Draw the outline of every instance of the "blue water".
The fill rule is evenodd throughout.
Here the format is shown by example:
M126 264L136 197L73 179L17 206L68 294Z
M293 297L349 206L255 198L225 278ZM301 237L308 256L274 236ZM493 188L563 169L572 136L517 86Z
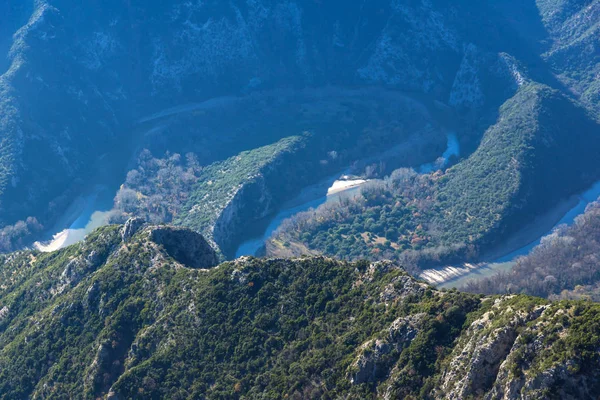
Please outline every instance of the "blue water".
M81 212L76 219L67 229L84 229L91 222L93 214L97 212L109 211L113 205L113 199L107 187L99 184L85 199L85 206L81 211Z
M327 195L327 190L333 182L332 180L330 185L326 186L319 184L322 193L318 198L307 201L299 205L289 207L285 207L275 215L262 235L243 242L236 251L236 258L243 256L254 256L263 247L265 243L271 236L281 225L283 221L297 214L318 208L320 205L336 201L343 197L352 197L357 195L359 191L359 187L352 188L336 194ZM316 185L311 189L315 190L317 187Z
M303 202L298 205L288 206L284 206L282 210L274 216L263 234L243 242L236 251L235 257L248 256L254 256L271 236L281 225L284 220L302 212L308 211L316 208L324 203L336 201L342 197L355 196L359 193L360 187L351 188L342 192L327 196L327 190L332 185L339 175L337 175L309 188L303 190L296 200L301 199L306 197L306 191L312 191L313 195L310 200ZM453 132L447 133L447 150L441 155L444 159L445 166L451 156L459 156L460 152L460 146L456 136ZM418 167L419 172L424 173L431 172L435 167L434 163L429 163Z
M493 261L485 264L469 273L439 285L440 288L458 288L465 284L471 280L492 276L501 271L510 271L514 266L518 257L527 255L537 246L540 244L544 237L552 233L558 227L562 225L569 226L573 224L578 216L584 213L588 205L592 202L596 201L600 196L600 181L598 181L587 190L579 195L579 202L572 208L547 232L531 243Z
M417 169L421 173L428 173L433 172L436 168L440 167L442 168L447 166L451 157L454 156L458 157L460 154L460 145L458 139L454 133L447 133L447 149L442 155L443 162L441 166L437 166L435 162L433 163L428 163L421 166Z
M258 251L265 243L268 238L275 232L285 219L289 218L297 214L311 209L315 209L327 201L327 195L295 207L282 210L270 222L262 236L251 239L241 244L236 253L236 258L246 255L255 255Z
M47 240L35 243L34 246L43 251L49 251L67 246L78 242L84 239L86 235L96 228L106 224L113 204L111 193L105 185L97 185L88 194L77 199L69 208L66 214L46 235ZM75 214L74 218L71 214Z
M552 229L533 242L517 250L494 261L494 263L502 263L512 261L514 261L517 257L529 254L533 248L540 244L543 237L553 232L558 226L563 225L571 226L577 217L585 212L587 206L592 202L596 201L600 196L600 180L591 187L580 195L578 204L568 211L552 228Z

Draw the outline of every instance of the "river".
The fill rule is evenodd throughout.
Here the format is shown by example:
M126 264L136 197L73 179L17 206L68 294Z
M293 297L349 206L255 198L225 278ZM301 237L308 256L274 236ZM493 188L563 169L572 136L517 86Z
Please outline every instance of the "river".
M40 241L33 243L36 249L46 252L57 250L76 243L84 239L86 235L95 229L108 223L113 203L114 190L110 190L108 185L96 185L87 193L76 198L56 224ZM297 214L317 207L328 202L338 201L343 197L358 195L361 186L369 181L362 179L356 179L346 176L349 170L345 170L341 173L331 176L316 184L303 189L295 198L285 203L281 210L267 220L261 233L246 240L239 246L236 252L236 257L247 255L256 255L273 233L280 227L284 220ZM145 118L143 122L166 117L200 107L212 107L221 103L234 101L234 98L224 98L217 102L209 102L170 109ZM450 157L459 155L459 145L456 135L450 131L447 135L447 147L442 156L444 160L442 164L447 163ZM428 163L420 166L417 170L423 173L429 172L435 168L435 163ZM146 135L152 134L156 130L164 129L164 125L158 125L147 131Z
M49 231L46 238L34 243L34 247L39 250L45 252L54 251L76 243L84 239L86 235L95 229L108 223L113 203L113 198L114 194L106 185L95 185L90 192L76 198L56 224Z
M369 181L362 179L350 179L344 175L348 173L348 169L340 174L329 177L318 183L302 190L298 196L284 205L279 212L270 218L268 224L261 234L253 237L243 242L238 248L235 254L236 258L243 256L252 256L256 255L270 237L281 225L283 221L299 213L314 209L323 204L337 201L342 197L351 197L358 194L362 185ZM447 164L452 156L459 156L460 152L460 148L458 140L454 132L447 132L447 147L445 151L442 155L443 160L441 166ZM422 173L427 173L432 171L436 165L432 162L420 166L416 169Z
M92 181L98 183L76 198L55 224L33 246L42 251L53 251L78 242L94 229L108 222L113 202L113 198L123 180L117 182L113 174ZM139 131L136 136L147 141L154 135L168 127L172 118L176 118L181 114L202 111L211 111L236 106L242 101L259 101L262 96L259 92L255 97L223 96L196 103L184 104L162 110L138 119L135 126ZM305 189L296 200L286 203L282 211L266 224L265 233L271 234L283 220L299 212L339 198L356 192L364 180L351 181L338 179L339 177L331 177L327 184ZM319 99L329 96L358 96L362 90L328 87L317 90L309 89L299 92L303 96ZM245 242L239 252L246 254L253 253L256 246L253 241L264 241L263 235ZM295 93L285 89L268 92L271 97L278 99ZM133 143L131 153L135 154L140 150L142 145ZM125 172L136 166L133 156L126 167ZM387 150L392 154L397 154L396 146ZM366 88L366 93L378 89ZM406 146L412 145L407 142Z
M89 192L77 198L70 206L62 217L42 240L35 243L34 247L41 251L48 252L60 249L83 240L85 236L95 229L108 223L113 203L114 192L105 185L96 185ZM369 181L364 179L354 179L346 175L349 169L329 177L318 183L305 188L293 199L285 203L279 212L269 218L262 232L243 242L236 251L236 258L245 255L256 255L273 233L280 227L284 220L297 214L317 207L328 202L334 202L343 197L354 196L358 194L362 185ZM451 131L447 136L447 148L442 157L447 164L449 157L459 155L459 145L455 134ZM421 166L417 169L422 173L430 172L435 166L433 162ZM158 118L172 113L174 109L151 118ZM147 134L151 134L155 129L162 129L162 125L151 129Z
M510 271L514 266L517 258L528 254L541 243L542 238L550 234L560 225L572 225L577 217L585 212L586 207L600 197L600 181L596 181L589 189L562 202L521 230L495 251L495 256L484 257L493 260L474 264L465 263L461 265L430 269L423 272L420 277L432 284L436 284L441 288L458 288L465 285L470 280L491 276L502 271ZM522 246L510 245L518 242L525 242Z
M344 184L349 181L339 180L339 173L302 190L298 196L292 200L285 203L282 207L280 211L270 218L268 224L262 233L243 242L238 248L235 255L236 258L243 256L255 256L271 236L281 225L283 221L299 213L314 209L325 203L337 201L342 197L357 195L361 185L369 181L366 180L353 180L351 185L345 186Z

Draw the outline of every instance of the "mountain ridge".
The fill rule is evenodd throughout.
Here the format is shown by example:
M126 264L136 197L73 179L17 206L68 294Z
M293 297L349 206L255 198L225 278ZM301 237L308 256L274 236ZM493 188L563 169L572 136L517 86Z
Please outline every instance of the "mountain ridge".
M50 254L26 251L4 256L0 276L12 276L0 290L0 398L59 398L67 394L73 398L213 398L393 398L408 396L420 398L521 398L543 398L557 389L565 397L589 398L600 383L600 371L592 367L599 358L597 337L588 334L600 325L600 306L583 302L552 302L525 296L484 296L437 290L414 279L392 262L341 262L321 256L293 260L243 258L206 269L190 268L174 260L163 245L154 241L152 231L176 232L182 229L132 223L130 230L117 225L100 228L81 243Z

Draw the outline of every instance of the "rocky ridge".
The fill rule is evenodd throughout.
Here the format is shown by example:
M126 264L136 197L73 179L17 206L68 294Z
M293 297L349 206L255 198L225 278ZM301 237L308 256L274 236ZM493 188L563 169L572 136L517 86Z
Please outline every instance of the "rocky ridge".
M180 397L233 398L357 398L374 397L388 399L405 397L432 398L540 399L557 392L563 398L593 398L600 386L598 339L594 334L600 327L600 306L584 302L551 302L521 295L486 297L452 291L439 291L411 277L391 262L342 262L322 257L289 260L244 258L214 266L209 263L202 267L173 252L171 239L189 249L209 247L196 233L175 228L145 225L123 242L121 226L108 226L95 231L86 241L54 253L22 252L2 256L0 301L0 398L52 398L58 396L109 398L151 398L174 394ZM189 253L197 261L207 257Z

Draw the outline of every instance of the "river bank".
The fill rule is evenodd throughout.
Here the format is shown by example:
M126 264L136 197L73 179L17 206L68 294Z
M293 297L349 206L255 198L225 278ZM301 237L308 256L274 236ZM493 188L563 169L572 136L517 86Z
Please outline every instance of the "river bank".
M271 236L281 225L285 220L298 214L318 207L323 204L338 201L343 197L351 197L358 194L361 186L369 181L367 180L356 180L350 181L338 180L339 175L335 175L302 190L298 196L284 204L279 212L274 216L270 218L264 232L241 243L236 251L235 257L238 258L242 256L256 256Z
M502 271L509 271L514 265L517 258L527 254L540 243L543 237L552 233L555 228L561 225L572 225L577 217L585 212L587 205L600 197L600 180L580 194L564 200L526 226L497 247L493 249L483 256L481 263L467 263L425 270L418 276L431 284L436 285L442 288L459 288L471 280L490 276Z
M90 192L75 199L61 218L47 233L46 237L34 243L33 247L42 252L52 252L76 243L84 239L87 234L99 227L107 224L110 216L113 204L112 200L113 196L108 187L104 185L97 185L92 188Z
M331 176L316 184L302 190L298 196L286 203L276 215L270 218L266 227L262 233L242 242L235 253L236 258L243 256L255 256L262 249L266 242L285 220L299 213L314 209L323 204L337 201L341 198L354 196L358 194L361 187L369 181L350 175L351 167L342 173ZM441 155L440 168L448 164L450 157L454 156L458 157L460 153L460 147L455 132L446 133L447 145L445 152ZM401 143L378 156L372 156L359 162L364 164L393 155L395 151L399 151L408 145L408 143ZM427 163L417 167L418 171L433 169L435 163Z

